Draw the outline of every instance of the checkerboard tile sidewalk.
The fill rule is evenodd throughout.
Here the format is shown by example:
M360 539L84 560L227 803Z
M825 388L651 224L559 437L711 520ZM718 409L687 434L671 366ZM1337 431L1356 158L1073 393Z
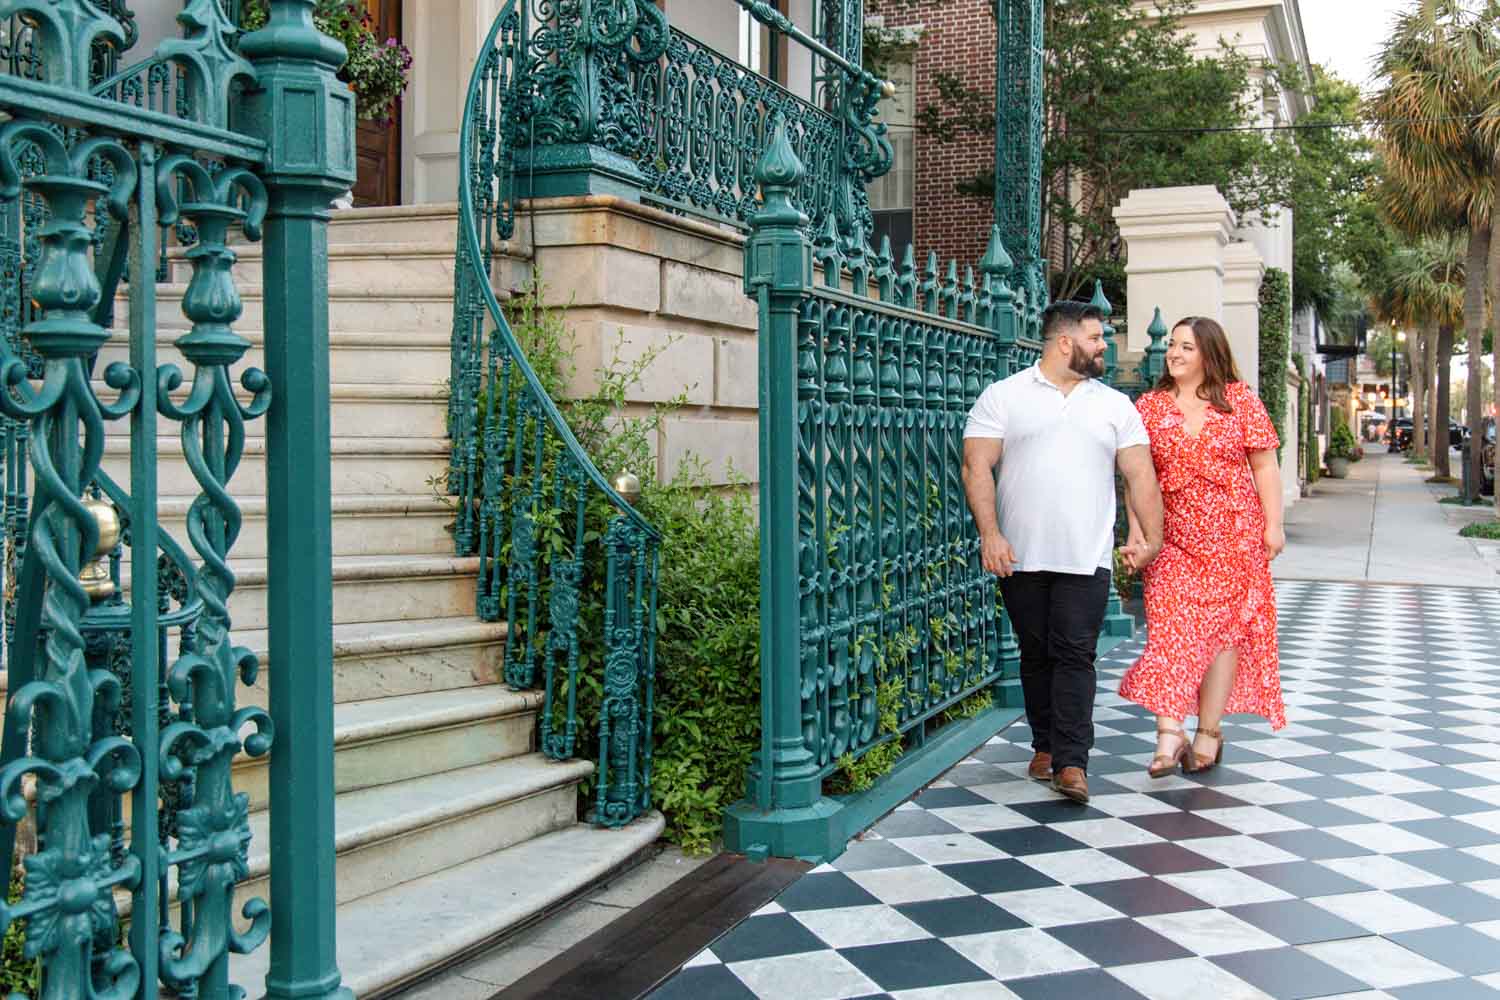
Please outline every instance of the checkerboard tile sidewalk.
M1225 764L1205 775L1152 781L1143 773L1154 747L1154 719L1113 693L1140 646L1133 642L1101 661L1089 806L1076 806L1024 777L1031 733L1013 725L857 840L834 862L812 871L697 957L652 995L655 1000L822 1000L889 997L897 1000L1275 998L1354 996L1406 1000L1500 996L1500 592L1289 582L1280 585L1282 671L1290 722L1279 734L1247 716L1227 720Z

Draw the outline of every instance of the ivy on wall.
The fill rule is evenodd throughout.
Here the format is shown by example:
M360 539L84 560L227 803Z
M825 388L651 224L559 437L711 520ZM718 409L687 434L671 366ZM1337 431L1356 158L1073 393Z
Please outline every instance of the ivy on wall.
M1286 368L1289 356L1291 328L1291 285L1289 273L1272 267L1265 272L1259 295L1259 395L1267 410L1280 442L1285 443L1285 418L1287 406L1287 381Z
M1300 479L1312 481L1309 465L1310 452L1308 444L1309 393L1305 359L1301 353L1294 353L1292 357L1292 363L1299 377L1299 388L1297 410L1297 468Z

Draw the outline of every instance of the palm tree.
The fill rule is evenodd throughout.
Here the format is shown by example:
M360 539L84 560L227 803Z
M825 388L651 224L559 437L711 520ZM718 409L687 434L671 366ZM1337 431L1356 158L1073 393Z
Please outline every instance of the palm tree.
M1371 112L1380 122L1380 147L1391 184L1382 202L1393 224L1410 235L1428 235L1459 226L1467 233L1462 314L1471 371L1479 371L1482 359L1486 282L1492 262L1500 276L1500 260L1492 260L1491 225L1500 130L1476 128L1476 122L1500 101L1500 79L1493 71L1500 62L1500 42L1494 33L1496 0L1483 0L1484 10L1462 0L1416 0L1413 7L1398 17L1394 31L1377 59L1377 70L1385 85L1371 100ZM1476 379L1470 379L1468 414L1476 441L1483 428ZM1471 449L1471 481L1479 482L1478 449Z

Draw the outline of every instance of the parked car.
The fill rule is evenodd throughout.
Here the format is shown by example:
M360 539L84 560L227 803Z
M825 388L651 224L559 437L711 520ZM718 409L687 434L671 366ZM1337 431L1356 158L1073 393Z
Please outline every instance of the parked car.
M1481 454L1482 477L1481 488L1482 493L1486 495L1493 495L1495 488L1496 432L1496 422L1494 418L1490 418L1485 421L1484 438Z
M1464 442L1469 435L1469 429L1465 426L1456 421L1450 420L1450 448L1461 448Z
M1412 439L1413 423L1410 418L1397 418L1392 423L1387 433L1388 451L1392 452L1405 451L1410 448Z

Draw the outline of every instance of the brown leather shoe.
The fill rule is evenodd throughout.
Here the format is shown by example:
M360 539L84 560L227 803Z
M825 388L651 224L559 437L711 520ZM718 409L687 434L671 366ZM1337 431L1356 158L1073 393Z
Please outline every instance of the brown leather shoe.
M1060 772L1054 775L1052 782L1053 789L1072 800L1086 804L1089 800L1088 786L1084 770L1079 767L1063 767Z
M1033 757L1028 768L1028 777L1033 780L1045 782L1051 781L1053 777L1052 764L1052 757L1050 753L1036 752Z

